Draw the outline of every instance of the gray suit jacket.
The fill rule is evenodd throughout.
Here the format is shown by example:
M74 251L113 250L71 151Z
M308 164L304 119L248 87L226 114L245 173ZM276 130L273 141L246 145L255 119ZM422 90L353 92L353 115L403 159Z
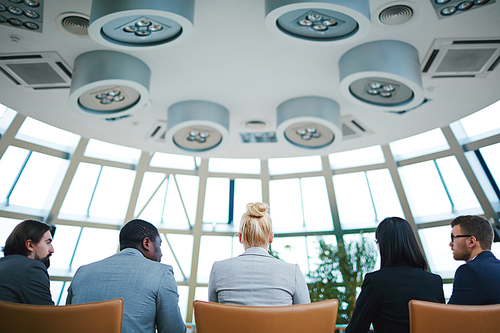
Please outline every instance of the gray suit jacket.
M310 303L309 292L303 275L298 265L284 262L273 257L262 248L252 247L237 257L215 262L212 268L209 283L209 301L214 302L239 305L258 306L282 306L296 304Z
M38 260L29 258L22 255L10 255L0 259L0 300L8 302L41 305L54 305L51 297L49 276L45 265Z
M180 313L178 302L177 286L173 275L173 271L171 266L152 261L144 257L142 253L136 249L128 248L108 258L79 268L74 277L68 291L66 304L77 304L101 301L120 298L124 300L123 323L122 332L126 333L135 332L143 332L154 333L156 324L159 333L180 333L185 332L186 328Z

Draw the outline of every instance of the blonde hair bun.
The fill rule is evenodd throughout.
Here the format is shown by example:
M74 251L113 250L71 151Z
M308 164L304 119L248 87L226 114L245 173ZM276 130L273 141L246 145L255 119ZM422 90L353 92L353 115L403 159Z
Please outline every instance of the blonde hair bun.
M256 203L248 203L246 207L247 212L248 216L258 218L265 216L268 213L269 207L266 203L262 203L258 202Z

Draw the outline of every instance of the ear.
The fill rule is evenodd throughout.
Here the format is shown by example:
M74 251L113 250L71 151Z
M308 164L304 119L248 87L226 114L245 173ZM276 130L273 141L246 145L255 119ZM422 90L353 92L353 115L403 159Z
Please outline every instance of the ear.
M28 239L25 244L26 247L29 252L30 250L30 255L29 253L28 257L33 258L34 258L34 242L30 239Z
M274 237L274 233L272 231L269 236L269 242L267 243L271 244L273 241Z
M153 247L153 243L151 241L148 237L145 237L142 242L142 244L141 244L145 251L151 251Z
M475 236L472 236L468 238L468 244L467 242L468 247L473 248L477 246L475 245L480 245Z
M238 234L239 242L242 243L242 235L239 231Z

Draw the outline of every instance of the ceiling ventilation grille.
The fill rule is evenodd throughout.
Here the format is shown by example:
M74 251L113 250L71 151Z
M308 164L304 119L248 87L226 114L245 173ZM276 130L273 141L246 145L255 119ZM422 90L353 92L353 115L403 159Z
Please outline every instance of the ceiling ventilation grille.
M4 74L13 84L36 90L41 89L48 89L69 88L71 81L72 71L65 61L61 58L57 52L39 52L41 53L5 54L0 54L0 72Z
M500 39L476 39L472 40L462 39L436 39L425 57L421 67L423 76L434 78L487 77L491 75L498 65L500 61Z
M353 116L352 115L349 115L341 117L342 126L343 140L353 139L365 136L374 133L370 129Z
M157 120L146 134L146 140L151 140L163 143L165 142L165 136L167 128L167 122L163 120Z
M404 5L396 5L387 8L382 11L379 15L379 19L381 23L392 26L399 25L407 22L411 19L413 15L413 11L411 7Z
M83 14L70 12L71 13L64 13L60 15L56 18L56 22L63 31L71 35L79 37L88 37L89 17Z

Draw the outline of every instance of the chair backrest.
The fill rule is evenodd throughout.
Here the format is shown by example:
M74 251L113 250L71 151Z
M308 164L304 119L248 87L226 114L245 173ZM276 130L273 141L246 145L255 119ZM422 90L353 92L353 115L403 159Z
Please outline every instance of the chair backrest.
M454 305L412 300L409 302L410 324L410 333L427 333L431 332L448 333L468 333L472 332L491 333L500 333L500 304L496 305Z
M195 319L196 323L197 333L223 333L227 332L238 333L277 333L281 332L292 333L302 333L306 332L323 333L334 333L337 316L338 306L338 300L328 300L314 303L286 306L271 307L231 305L199 301L194 302Z
M103 332L110 333L121 333L123 308L123 299L115 299L107 301L74 305L59 306L45 305L33 305L4 302L0 301L0 332L25 332L48 333L64 333L68 332L75 333Z

